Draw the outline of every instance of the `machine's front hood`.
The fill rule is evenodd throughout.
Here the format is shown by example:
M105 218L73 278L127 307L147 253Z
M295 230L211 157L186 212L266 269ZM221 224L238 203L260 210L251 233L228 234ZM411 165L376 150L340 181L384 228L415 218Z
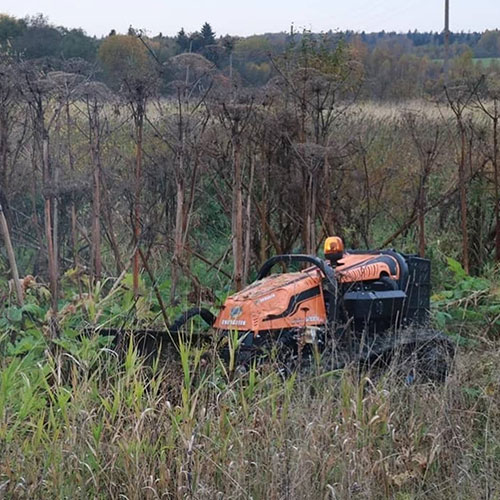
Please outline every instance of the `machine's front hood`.
M251 285L227 299L215 323L215 327L220 329L261 331L260 330L289 328L301 326L324 323L326 316L321 284L322 280L322 274L315 270L306 270L301 272L272 275Z

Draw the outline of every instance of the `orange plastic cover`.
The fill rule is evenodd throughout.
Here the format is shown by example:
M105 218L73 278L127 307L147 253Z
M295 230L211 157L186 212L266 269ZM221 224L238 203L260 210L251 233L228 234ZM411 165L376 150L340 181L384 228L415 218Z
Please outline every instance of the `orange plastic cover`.
M215 322L215 327L224 330L253 331L277 330L326 324L326 310L322 287L323 275L315 266L299 272L272 275L254 283L235 295L228 297ZM338 261L338 265L335 269L337 280L342 283L377 280L384 276L397 280L400 276L400 269L396 258L387 254L344 254L343 258Z
M310 268L300 272L272 275L254 283L240 292L228 298L217 318L214 326L219 329L228 330L260 331L319 325L326 323L326 312L322 288L322 273L315 268Z
M395 280L399 279L400 275L400 270L398 262L393 256L385 254L345 254L343 258L339 260L338 265L335 269L338 281L346 283L351 282L376 280L385 275Z

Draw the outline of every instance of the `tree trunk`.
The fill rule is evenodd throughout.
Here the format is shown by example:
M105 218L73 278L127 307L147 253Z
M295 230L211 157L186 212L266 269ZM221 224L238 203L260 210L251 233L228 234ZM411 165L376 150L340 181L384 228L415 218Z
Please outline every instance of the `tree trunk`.
M55 279L56 298L59 292L58 290L59 282L58 284L59 270L59 203L58 194L59 171L57 167L55 167L53 172L54 176L53 189L54 187L55 192L52 198L52 207L53 211L52 220L52 229L54 269Z
M100 224L101 204L100 193L101 189L100 182L100 170L99 165L94 164L93 181L94 186L93 201L93 213L92 236L92 259L93 273L96 280L100 279L102 272L101 247L101 229Z
M366 156L366 152L364 149L362 152L362 159L365 181L365 186L366 212L365 225L363 237L367 249L371 247L371 236L372 232L371 227L372 214L371 201L371 185L368 164Z
M331 203L331 197L330 176L330 166L325 148L324 168L323 175L323 183L322 190L324 190L324 202L325 206L324 211L324 220L328 236L333 236L335 232L334 216Z
M139 103L136 112L135 122L136 128L136 159L135 182L134 218L134 242L137 247L134 254L133 269L133 292L135 297L138 297L139 285L139 260L140 258L138 246L141 232L140 221L140 201L141 187L142 165L142 150L143 128L143 122L144 112L142 103Z
M178 284L180 267L183 254L183 243L184 211L184 180L182 176L183 168L183 156L181 155L179 162L179 171L176 180L176 212L174 234L174 249L172 263L172 277L170 301L174 302Z
M187 203L184 203L184 217L182 229L182 251L184 256L192 216L195 198L196 183L198 178L199 158L196 154L195 161L191 177L189 196Z
M54 236L53 220L53 216L56 212L57 207L54 208L54 195L55 187L53 182L52 173L49 167L49 140L44 130L42 142L42 156L44 175L45 180L48 185L49 193L45 195L45 232L47 248L48 265L51 294L51 302L52 314L55 315L58 309L58 283L56 259L56 255L54 247L54 241L58 242Z
M31 163L32 167L30 188L31 186L31 209L32 211L31 220L35 230L39 248L42 249L46 246L44 233L39 219L37 203L38 197L38 190L39 184L37 181L37 175L38 167L37 163L38 157L36 143L34 140L31 155ZM34 270L34 274L38 274L37 271L43 258L42 254L38 254L35 261Z
M58 308L57 299L57 280L56 271L54 265L54 256L52 232L52 206L50 198L48 196L45 201L45 234L46 238L48 262L51 297L51 304L52 312L56 313Z
M71 236L72 242L73 264L76 269L79 265L79 262L77 244L77 220L76 207L74 202L72 202L71 207Z
M245 233L244 256L243 278L243 282L245 285L248 281L248 277L250 265L251 234L251 205L253 182L255 166L255 160L253 155L251 159L250 171L250 175L247 199L245 219Z
M268 257L267 250L269 245L268 241L267 220L267 201L265 193L265 189L263 189L263 198L264 198L260 204L257 203L256 206L258 210L261 224L261 229L259 250L259 254L260 266L266 261Z
M77 218L76 211L76 207L75 203L74 196L72 196L71 205L70 212L71 210L71 243L73 259L73 264L74 268L78 268L79 262L77 248L77 237L76 222ZM71 130L72 128L70 110L69 102L66 102L66 121L67 135L68 157L70 169L73 174L74 168L74 158L72 150Z
M314 179L314 174L310 174L310 222L310 228L309 232L310 234L309 249L308 254L316 254L316 207L317 206L316 199L316 185Z
M8 130L7 117L2 113L0 116L0 202L3 206L4 210L4 216L8 219L8 201L7 197L9 192L8 179Z
M98 113L97 104L93 108L93 118L90 119L90 147L93 169L93 186L92 209L92 253L91 257L92 273L95 279L97 280L101 279L102 269L101 244L101 173L99 137L99 130Z
M10 237L7 221L4 214L3 209L0 203L0 230L5 243L12 277L15 286L18 304L21 306L23 305L23 291L19 277L17 265L13 248Z
M313 175L308 172L305 175L304 203L304 217L303 242L304 252L307 254L313 254L315 247L315 229L314 225L315 215L315 203L314 182Z
M461 221L462 243L462 262L465 272L469 274L469 244L467 224L467 198L466 175L465 169L466 155L466 134L465 127L460 119L459 124L461 140L461 148L459 168L459 187L460 207Z
M494 178L495 202L494 201L495 224L495 258L497 262L500 262L500 190L498 172L498 101L496 98L494 101L493 135L493 156Z
M233 182L232 205L232 239L234 267L233 266L235 287L237 291L242 290L243 274L243 214L242 191L241 145L238 137L233 137Z
M308 254L310 236L309 231L310 227L309 222L309 178L306 171L305 167L303 167L302 174L303 184L302 197L303 207L302 236L302 240L303 252Z
M422 183L420 187L419 200L418 218L419 234L419 254L422 259L425 255L426 249L425 224L425 189L424 182L422 179Z

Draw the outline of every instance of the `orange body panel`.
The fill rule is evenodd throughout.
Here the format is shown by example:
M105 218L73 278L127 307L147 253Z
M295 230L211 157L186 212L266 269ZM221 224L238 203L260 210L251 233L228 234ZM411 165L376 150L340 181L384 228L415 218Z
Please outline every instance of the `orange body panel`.
M313 266L302 271L289 273L272 275L254 283L235 295L228 297L214 324L215 328L223 330L251 331L255 333L268 330L279 330L309 326L316 326L326 324L327 316L323 290L323 274L317 267ZM336 279L341 283L348 283L377 280L384 276L397 280L400 276L400 267L396 258L387 254L351 254L345 253L335 268Z
M322 287L322 281L323 277L320 271L315 268L310 268L300 272L272 275L254 283L240 292L228 298L217 318L214 326L219 329L226 330L240 330L257 332L267 330L277 330L326 324L326 311Z
M385 275L395 280L399 279L400 275L400 269L396 258L386 254L381 255L375 254L351 254L345 253L343 258L339 260L338 265L335 269L338 281L343 283L376 280Z

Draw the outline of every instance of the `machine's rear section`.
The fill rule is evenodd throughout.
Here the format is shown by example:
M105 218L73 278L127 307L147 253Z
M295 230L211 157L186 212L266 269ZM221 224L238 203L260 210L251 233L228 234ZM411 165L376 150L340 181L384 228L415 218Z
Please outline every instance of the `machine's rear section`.
M430 260L413 255L405 255L389 250L373 252L351 252L339 261L336 269L341 296L338 318L344 323L351 322L356 331L366 330L375 333L416 324L422 325L429 321L430 297Z
M405 255L390 250L347 254L338 262L337 273L339 284L338 319L340 323L336 330L336 344L342 346L335 351L341 360L356 361L366 365L396 366L404 375L406 380L443 380L449 371L454 354L454 344L442 333L430 328L431 264L429 260L413 255Z

